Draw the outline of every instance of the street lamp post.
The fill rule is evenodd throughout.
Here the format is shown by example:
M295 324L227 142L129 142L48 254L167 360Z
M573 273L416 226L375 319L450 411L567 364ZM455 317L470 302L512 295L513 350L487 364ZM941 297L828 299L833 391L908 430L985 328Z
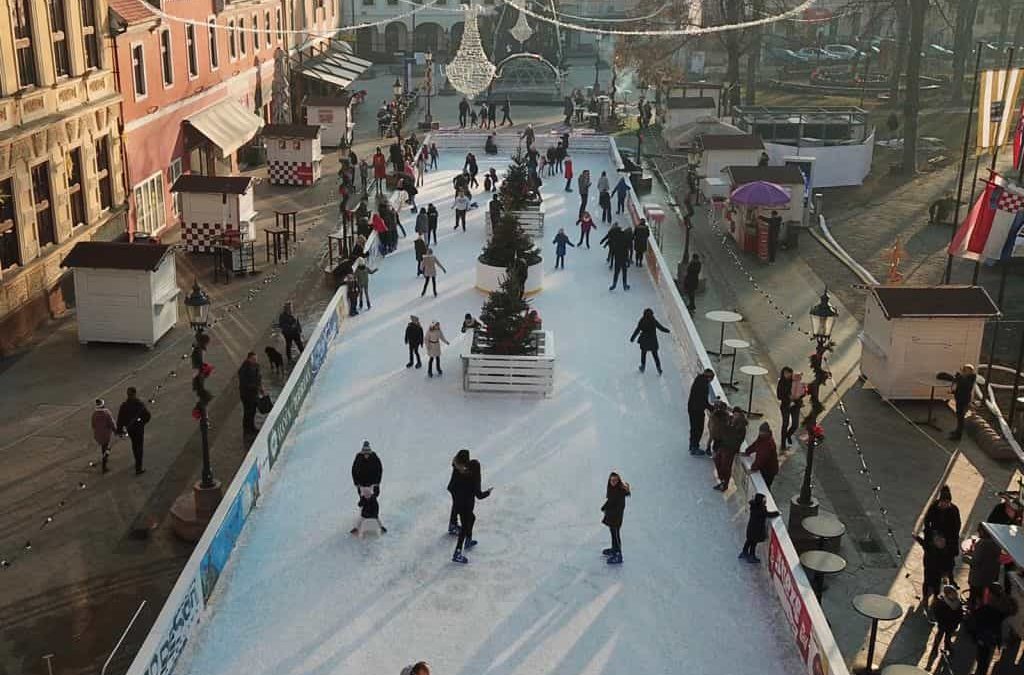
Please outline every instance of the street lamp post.
M394 118L393 123L396 136L400 134L403 123L400 103L403 92L403 86L400 78L396 76L396 79L392 87L394 98Z
M595 78L593 88L593 95L596 99L600 91L599 77L600 59L600 45L602 36L599 34L595 34L595 61L594 65L595 69Z
M822 437L817 424L818 418L823 410L820 398L821 387L828 380L830 373L825 369L824 356L831 348L831 335L838 312L830 302L826 289L817 305L810 310L812 333L816 345L815 353L809 358L814 377L808 388L811 401L811 410L803 421L803 425L808 434L806 466L798 502L803 506L809 506L813 503L812 490L812 475L814 452Z
M433 66L433 57L432 53L429 49L425 54L426 70L426 90L427 106L425 118L425 123L428 130L432 128L432 121L431 104L433 84L432 80Z
M200 486L203 490L214 488L216 484L211 469L208 433L209 429L207 406L211 397L205 386L205 380L211 371L204 358L204 353L209 341L209 336L204 333L209 324L209 314L210 302L207 295L195 281L191 294L184 301L190 324L196 334L191 356L191 364L194 372L192 386L198 398L194 409L198 415L202 449L202 470Z

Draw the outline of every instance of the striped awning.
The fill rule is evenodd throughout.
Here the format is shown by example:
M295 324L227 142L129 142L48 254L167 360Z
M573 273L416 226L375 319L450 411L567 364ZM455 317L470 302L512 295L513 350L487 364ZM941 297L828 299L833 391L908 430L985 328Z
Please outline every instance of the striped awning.
M372 62L352 55L339 50L333 50L318 56L303 61L299 67L299 71L303 76L332 84L340 88L345 88L358 78L365 70L371 66Z

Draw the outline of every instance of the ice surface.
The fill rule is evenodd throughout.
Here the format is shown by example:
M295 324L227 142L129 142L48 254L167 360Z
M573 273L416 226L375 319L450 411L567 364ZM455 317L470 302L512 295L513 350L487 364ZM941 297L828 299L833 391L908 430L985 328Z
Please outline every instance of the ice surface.
M713 490L711 461L688 456L685 391L694 370L662 336L664 377L637 372L639 350L627 340L645 306L663 314L648 276L632 269L630 292L609 292L610 275L596 241L608 228L600 226L591 250L569 249L565 271L554 271L553 236L563 226L575 242L578 194L562 192L563 180L546 181L545 284L533 303L557 340L557 386L553 398L463 393L458 353L462 315L478 312L484 296L473 288L475 259L483 243L487 195L477 195L481 208L469 212L467 233L453 231L451 179L463 159L443 155L439 171L428 174L418 202L435 202L442 217L437 255L449 272L438 276L439 298L421 298L409 238L371 277L372 310L347 322L289 438L280 472L255 512L179 672L200 675L397 675L406 664L427 659L436 675L724 674L795 675L803 670L763 569L736 560L744 519ZM484 486L495 486L491 498L478 503L475 535L479 542L465 567L450 562L455 539L446 534L450 502L446 487L453 453L464 446L483 462ZM356 538L348 533L358 513L350 463L365 438L371 441L384 465L380 515L389 533ZM407 371L403 333L409 314L417 314L425 326L439 318L451 345L443 353L444 378L426 379L426 367ZM622 531L625 565L608 567L599 551L610 544L599 511L609 471L617 469L632 486ZM576 169L591 168L595 184L602 168L616 179L606 157L579 155ZM412 220L405 209L402 222L412 236Z

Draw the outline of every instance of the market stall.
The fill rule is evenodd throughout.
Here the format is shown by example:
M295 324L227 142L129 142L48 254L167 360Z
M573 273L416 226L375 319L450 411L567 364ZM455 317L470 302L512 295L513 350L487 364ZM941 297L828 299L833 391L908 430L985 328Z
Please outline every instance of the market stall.
M205 176L193 174L187 174L177 178L170 191L181 195L181 214L182 234L185 250L191 252L215 252L226 237L237 241L252 241L255 235L254 223L257 213L254 208L253 190L254 180L249 176Z
M757 254L762 260L769 260L769 226L762 217L767 218L772 210L788 205L791 199L790 191L784 187L764 181L756 181L738 186L730 192L729 207L726 214L729 230L740 249L745 252Z
M160 244L87 241L76 244L62 262L62 267L73 268L79 341L84 344L90 342L107 342L141 344L151 347L176 324L178 288L176 282L175 259L170 246Z
M261 133L265 143L267 156L268 179L271 184L308 186L314 184L321 176L322 153L321 144L321 127L317 125L279 124L265 125Z
M306 123L313 126L320 126L322 133L322 144L328 147L336 147L351 144L354 122L353 108L358 99L348 92L342 92L337 96L310 96L305 99Z

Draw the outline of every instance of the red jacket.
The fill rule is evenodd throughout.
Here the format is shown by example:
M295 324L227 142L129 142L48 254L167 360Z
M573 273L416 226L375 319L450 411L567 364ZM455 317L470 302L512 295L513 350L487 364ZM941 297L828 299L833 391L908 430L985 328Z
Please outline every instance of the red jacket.
M374 212L371 219L371 226L378 234L382 234L387 231L387 227L385 222L380 213Z
M91 426L94 435L94 439L101 445L108 445L116 428L116 425L111 413L108 408L102 408L94 411L91 418Z
M567 180L573 178L573 164L571 159L566 159L564 162L564 176Z
M774 439L771 435L759 435L755 441L747 448L744 454L749 455L755 455L751 468L752 471L760 471L764 474L774 476L778 473L779 467L777 449Z
M386 178L387 174L387 164L384 155L380 153L376 153L373 157L374 178Z

